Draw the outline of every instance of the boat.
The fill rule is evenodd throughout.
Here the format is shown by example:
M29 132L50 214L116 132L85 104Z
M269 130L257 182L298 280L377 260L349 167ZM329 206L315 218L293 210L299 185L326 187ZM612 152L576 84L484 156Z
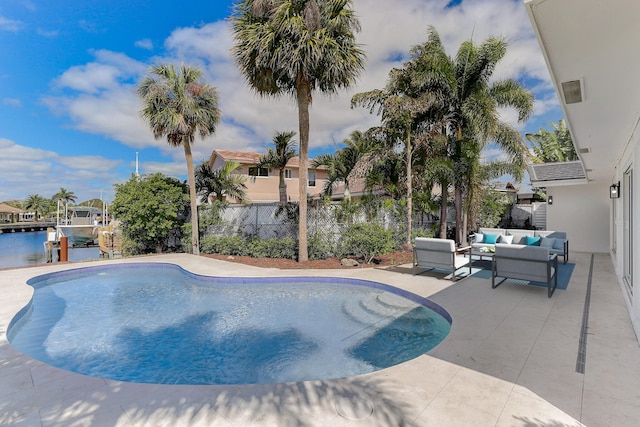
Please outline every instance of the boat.
M67 237L68 241L68 246L85 246L94 244L98 236L98 229L103 225L102 222L103 215L101 210L94 207L80 206L65 207L64 215L58 217L56 229L58 234L58 239L61 237Z

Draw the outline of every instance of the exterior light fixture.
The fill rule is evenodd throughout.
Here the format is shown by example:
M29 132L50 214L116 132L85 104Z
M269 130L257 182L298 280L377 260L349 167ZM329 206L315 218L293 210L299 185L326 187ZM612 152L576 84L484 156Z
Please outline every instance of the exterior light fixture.
M551 195L547 196L547 203L548 205L552 205L553 203L553 197L554 196Z
M610 186L610 198L614 199L620 197L620 183L619 180L617 184L615 183Z

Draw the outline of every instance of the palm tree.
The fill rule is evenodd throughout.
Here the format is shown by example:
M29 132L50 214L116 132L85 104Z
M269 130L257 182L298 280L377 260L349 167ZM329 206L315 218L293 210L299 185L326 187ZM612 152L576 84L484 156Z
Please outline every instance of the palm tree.
M252 88L261 96L275 96L286 93L297 100L300 142L299 229L299 261L308 261L307 234L307 199L309 131L309 107L312 101L312 91L318 90L324 93L334 93L341 89L351 86L363 68L365 54L355 42L354 32L359 31L359 23L351 6L352 0L241 0L236 4L231 20L235 43L233 51L237 64Z
M520 122L526 120L533 111L533 95L515 80L509 79L490 82L496 66L506 53L507 45L505 39L492 37L477 46L470 41L463 42L454 59L447 56L437 31L430 26L427 42L411 49L415 59L413 72L414 84L423 86L433 92L441 101L443 117L446 122L446 134L451 143L450 154L455 165L455 175L456 240L459 244L466 239L466 230L463 224L463 193L467 191L467 207L475 205L473 189L475 182L481 175L477 173L482 149L493 142L507 155L507 160L500 163L501 167L513 174L517 180L521 179L526 165L527 149L521 134L512 126L502 120L498 110L504 107L515 108Z
M213 134L220 119L217 91L215 87L201 81L202 72L197 68L184 65L180 65L179 72L172 64L159 64L150 70L151 75L144 78L138 88L138 94L144 104L140 114L149 124L156 139L167 138L167 142L174 147L183 146L187 167L190 195L192 231L192 253L199 255L198 214L197 209L193 160L191 150L191 145L194 141L194 136L197 131L202 138Z
M557 124L552 122L553 132L546 129L540 128L538 133L526 133L524 137L531 143L535 154L534 161L541 163L548 162L562 162L579 160L569 131L564 120L560 119Z
M34 212L34 222L38 222L39 213L43 213L47 212L50 207L50 203L49 200L43 197L38 194L30 194L23 204L25 210L32 211Z
M260 156L257 166L260 168L279 169L279 198L281 204L287 204L287 188L285 178L285 168L290 159L297 155L295 147L298 143L292 139L296 133L292 131L280 132L275 134L272 140L276 150L269 147L266 155Z
M62 187L61 187L59 191L53 195L52 200L58 202L56 201L60 201L65 205L72 201L74 204L77 199L77 197L74 193L69 191Z
M335 154L323 154L316 157L313 163L313 167L326 166L328 169L328 178L323 191L325 195L331 196L335 187L338 182L344 182L345 186L344 193L345 200L350 200L350 177L358 163L367 153L371 151L371 141L367 138L363 132L356 130L351 133L349 138L344 140L345 147L340 148Z
M234 173L240 166L240 162L234 161L226 162L222 168L212 170L208 162L204 161L195 169L195 181L197 194L201 196L200 203L210 203L213 196L219 201L223 201L224 197L227 196L242 200L246 199L246 192L245 177Z
M416 90L412 82L411 69L405 68L391 70L385 89L379 89L353 95L351 103L352 107L357 106L363 106L380 115L383 126L380 130L391 144L402 146L405 154L406 179L407 225L406 244L411 245L411 239L413 208L412 206L413 188L412 158L414 150L414 137L421 132L426 134L430 133L431 122L428 117L431 110L438 105L433 93L426 90ZM423 137L418 142L427 140Z

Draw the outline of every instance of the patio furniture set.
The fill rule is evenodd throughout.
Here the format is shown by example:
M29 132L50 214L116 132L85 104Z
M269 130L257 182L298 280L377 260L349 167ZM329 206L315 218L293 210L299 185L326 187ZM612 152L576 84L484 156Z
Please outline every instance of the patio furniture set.
M491 259L491 276L492 288L496 288L507 279L516 279L543 283L547 284L548 295L550 299L557 287L558 256L562 256L566 265L568 258L569 243L565 232L532 230L480 228L472 237L471 245L463 247L456 247L454 240L434 238L416 238L413 250L413 275L417 273L418 269L438 269L451 271L452 279L456 278L456 270L468 266L471 275L473 258L481 260L486 257ZM503 279L496 283L498 277Z

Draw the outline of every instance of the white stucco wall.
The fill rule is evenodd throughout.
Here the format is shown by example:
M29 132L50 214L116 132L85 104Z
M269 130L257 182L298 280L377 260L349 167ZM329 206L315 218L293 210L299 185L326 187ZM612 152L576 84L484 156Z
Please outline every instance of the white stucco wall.
M547 207L547 230L567 231L571 251L609 253L610 249L610 239L609 235L610 225L610 212L609 183L589 183L588 184L557 187L547 187L547 194L553 196L553 204Z
M640 222L638 212L640 212L640 174L636 165L640 164L640 129L636 128L631 140L616 167L616 172L612 180L613 182L620 181L622 186L621 191L621 198L616 200L615 218L612 222L611 226L616 235L616 247L612 254L612 258L619 281L636 335L640 339L640 291L640 280L638 279L640 271ZM625 233L630 233L624 222L624 198L628 197L628 190L624 184L624 174L630 167L633 171L633 198L631 232L632 252L633 290L631 290L624 281L624 250Z

